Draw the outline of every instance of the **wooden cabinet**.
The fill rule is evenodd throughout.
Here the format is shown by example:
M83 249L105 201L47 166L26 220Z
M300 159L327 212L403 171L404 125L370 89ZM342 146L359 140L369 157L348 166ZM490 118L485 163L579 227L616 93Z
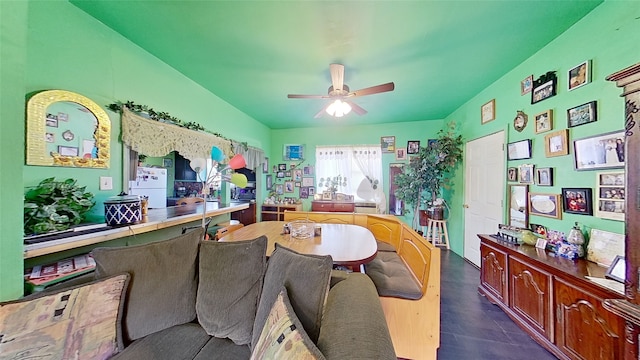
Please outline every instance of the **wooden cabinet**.
M261 210L262 217L262 221L284 221L284 211L288 210L293 211L302 211L302 205L300 204L289 205L285 204L275 204L271 205L262 205Z
M231 219L237 220L244 225L252 224L256 222L256 203L249 203L249 208L237 211L231 213Z
M638 249L640 245L640 198L640 162L637 157L640 152L640 92L640 62L608 76L606 80L615 81L616 85L621 88L624 99L624 105L619 107L619 119L612 119L626 129L624 144L626 157L625 165L626 181L625 179L626 194L638 194L634 196L628 196L625 200L625 292L625 299L605 299L604 304L606 309L624 318L626 322L625 327L625 359L632 359L636 360L640 358L640 253Z
M554 279L554 286L556 309L556 346L571 359L623 359L623 345L624 323L623 319L605 310L602 304L603 298L595 295L584 289L562 279Z
M505 252L501 251L494 247L487 245L481 247L481 274L480 285L481 287L489 298L493 298L493 302L500 302L508 305L506 276L507 262L507 256Z
M479 292L505 312L534 339L560 359L622 359L624 355L624 344L625 324L622 318L606 310L602 303L604 299L621 299L623 295L589 281L584 276L603 277L606 269L595 264L582 259L574 261L554 256L540 249L525 245L519 246L500 242L487 235L480 235L481 267Z
M331 212L355 212L355 202L331 201L312 201L312 211Z
M175 155L175 181L197 181L197 174L190 166L190 161L185 158L176 152Z

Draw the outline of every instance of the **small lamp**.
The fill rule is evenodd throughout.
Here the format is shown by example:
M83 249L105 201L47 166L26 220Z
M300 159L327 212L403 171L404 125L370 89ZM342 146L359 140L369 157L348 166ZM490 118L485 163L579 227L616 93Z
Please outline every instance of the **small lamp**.
M344 102L339 99L337 99L326 108L326 112L330 115L336 117L341 117L349 113L352 109L350 105L346 102Z

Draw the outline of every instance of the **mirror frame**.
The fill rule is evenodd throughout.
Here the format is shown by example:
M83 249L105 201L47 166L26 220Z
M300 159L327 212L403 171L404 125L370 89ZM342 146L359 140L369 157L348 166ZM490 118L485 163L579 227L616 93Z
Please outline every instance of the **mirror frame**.
M82 95L73 92L62 90L48 90L37 93L30 98L27 103L26 158L26 165L54 166L92 168L109 168L110 156L110 140L111 122L107 114L100 106L90 99ZM57 102L71 102L79 104L89 110L97 118L97 124L94 134L95 143L98 150L97 158L86 159L79 156L66 156L55 153L47 154L46 145L46 112L49 106Z
M529 228L529 213L528 200L529 186L524 184L520 184L518 185L509 185L508 201L507 212L508 225L513 226L517 226L512 222L511 209L511 203L514 193L514 188L524 188L524 205L525 203L524 212L524 224L525 224L524 228Z

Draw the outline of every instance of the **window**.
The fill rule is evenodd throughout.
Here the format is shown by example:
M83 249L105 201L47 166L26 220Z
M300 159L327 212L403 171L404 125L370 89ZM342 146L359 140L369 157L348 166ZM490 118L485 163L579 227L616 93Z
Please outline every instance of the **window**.
M381 149L379 145L364 145L320 146L316 147L316 188L318 194L328 190L330 185L334 185L337 192L353 195L356 202L374 202L379 203L384 196L382 189L382 168ZM329 180L338 180L339 177L341 181L326 181Z

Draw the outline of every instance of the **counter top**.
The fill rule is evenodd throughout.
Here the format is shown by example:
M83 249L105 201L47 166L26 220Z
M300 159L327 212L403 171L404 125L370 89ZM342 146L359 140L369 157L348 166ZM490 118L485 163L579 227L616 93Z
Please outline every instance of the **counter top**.
M209 217L233 212L249 208L249 202L239 202L225 203L211 202L207 202L182 206L178 206L156 209L149 209L147 214L140 223L125 226L115 227L106 227L104 230L82 235L70 236L64 238L27 245L24 246L24 258L30 258L70 249L99 243L111 240L143 233L196 221L202 219L203 203L206 207L206 216Z

